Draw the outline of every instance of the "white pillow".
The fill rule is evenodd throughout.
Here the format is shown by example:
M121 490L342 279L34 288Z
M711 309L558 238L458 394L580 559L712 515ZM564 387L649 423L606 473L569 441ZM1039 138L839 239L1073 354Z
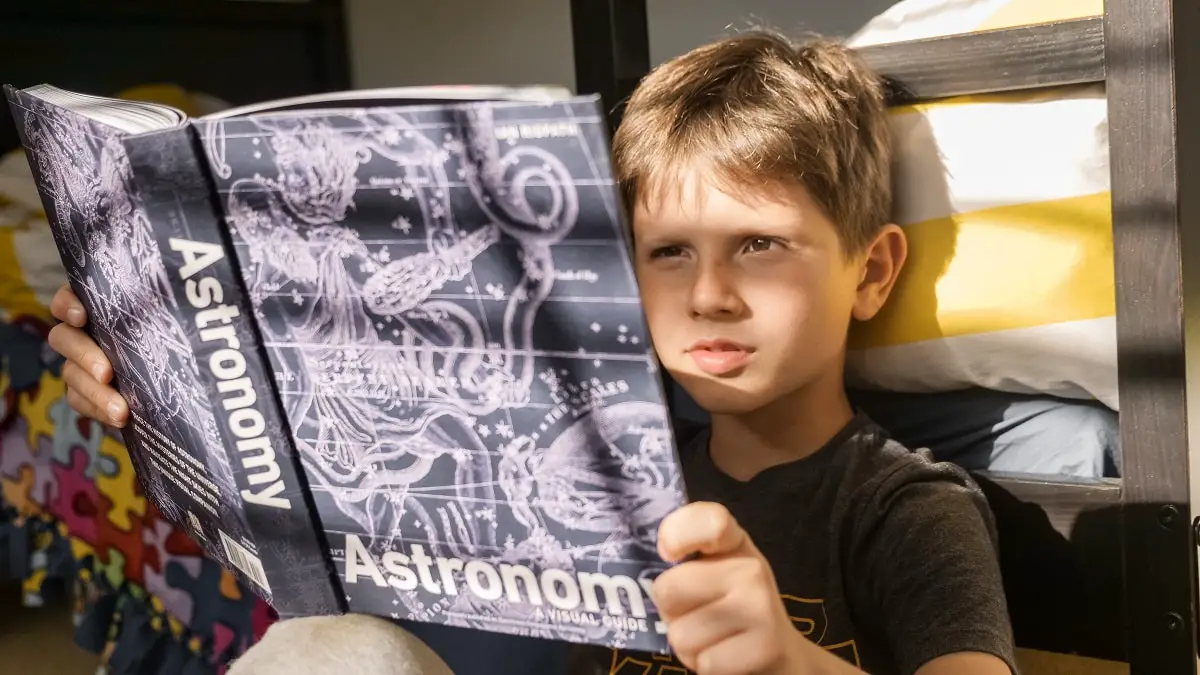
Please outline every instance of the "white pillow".
M852 328L847 379L854 386L904 392L950 391L976 386L1005 391L1097 400L1118 410L1114 293L1106 101L1102 84L990 95L962 96L891 110L896 145L894 221L905 228L909 241L909 259L889 303L877 318ZM867 24L850 42L856 46L1086 16L1103 11L1100 0L904 0Z

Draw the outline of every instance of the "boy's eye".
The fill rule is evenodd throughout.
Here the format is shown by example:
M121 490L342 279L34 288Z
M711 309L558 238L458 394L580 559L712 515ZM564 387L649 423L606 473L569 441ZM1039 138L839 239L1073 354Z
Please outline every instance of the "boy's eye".
M650 259L656 259L673 257L677 257L683 254L683 246L673 245L671 246L664 246L655 248L650 253Z
M754 253L764 252L768 251L777 244L776 240L768 237L753 237L747 241L744 248L745 252Z

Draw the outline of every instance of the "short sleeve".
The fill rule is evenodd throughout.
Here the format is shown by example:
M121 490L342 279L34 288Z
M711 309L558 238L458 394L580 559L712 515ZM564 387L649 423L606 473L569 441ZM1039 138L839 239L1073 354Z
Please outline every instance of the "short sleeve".
M967 474L954 466L932 464L914 455L888 473L866 496L852 530L850 565L854 580L852 595L855 615L873 623L890 646L899 674L910 675L933 658L959 652L981 652L996 655L1008 664L1013 673L1017 673L1012 630L999 567L992 515L983 494Z

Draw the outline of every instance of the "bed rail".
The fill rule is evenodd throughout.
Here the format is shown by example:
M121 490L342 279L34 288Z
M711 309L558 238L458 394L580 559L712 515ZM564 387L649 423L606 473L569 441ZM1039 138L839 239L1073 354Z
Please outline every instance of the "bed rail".
M859 53L894 86L892 104L960 95L1012 91L1033 88L1099 82L1105 80L1104 35L1102 19L1097 17L1046 24L866 47L860 48Z
M1191 473L1191 452L1200 451L1200 424L1189 425L1189 413L1200 416L1200 182L1200 10L1181 0L1106 0L1105 16L861 48L866 59L889 80L894 105L948 96L1103 82L1108 95L1123 473L1120 481L1070 481L1051 476L978 474L996 513L1001 539L1001 556L1018 642L1024 646L1128 661L1133 675L1198 674L1196 551L1200 489ZM578 91L603 95L615 127L624 100L651 66L645 0L571 0Z

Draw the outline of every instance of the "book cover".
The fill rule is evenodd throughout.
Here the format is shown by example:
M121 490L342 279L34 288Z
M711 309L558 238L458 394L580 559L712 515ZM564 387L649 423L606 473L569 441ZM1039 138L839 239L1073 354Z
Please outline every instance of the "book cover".
M231 466L220 439L211 402L179 313L179 307L150 223L134 185L129 161L122 144L122 131L8 86L4 88L71 286L89 315L86 329L112 363L114 386L128 402L131 418L122 433L144 494L165 517L184 528L209 556L233 570L241 569L221 542L221 536L252 541ZM242 582L254 587L254 578L240 573Z
M648 651L666 651L665 629L647 593L651 579L665 567L654 549L660 519L686 501L663 394L640 303L609 159L607 132L597 98L551 103L486 103L314 111L195 121L244 281L350 611Z

